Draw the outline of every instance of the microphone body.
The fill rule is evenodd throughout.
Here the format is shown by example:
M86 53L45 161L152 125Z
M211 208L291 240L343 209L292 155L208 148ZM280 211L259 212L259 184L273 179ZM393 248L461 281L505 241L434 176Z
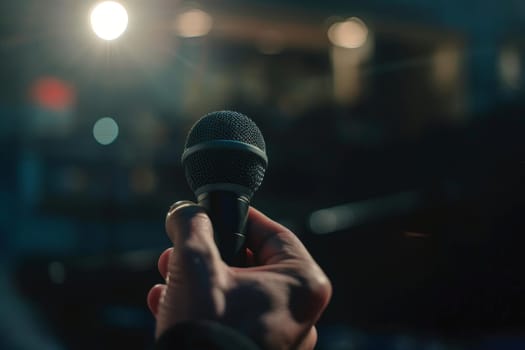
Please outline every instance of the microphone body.
M195 123L189 132L182 158L182 162L187 180L197 199L198 204L205 209L211 220L214 230L214 238L223 259L227 264L234 266L245 266L246 261L245 246L245 228L251 198L262 182L267 165L266 146L261 132L252 120L240 113L229 111L220 111L208 114Z
M218 190L205 193L198 197L198 204L204 208L208 214L213 225L214 231L214 238L223 259L226 263L232 266L246 266L246 259L244 247L245 239L245 229L250 202L245 196L239 196L236 192Z

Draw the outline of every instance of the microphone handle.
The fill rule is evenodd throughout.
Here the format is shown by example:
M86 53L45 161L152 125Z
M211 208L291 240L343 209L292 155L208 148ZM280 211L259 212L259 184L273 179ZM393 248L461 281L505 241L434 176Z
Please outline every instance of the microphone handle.
M214 238L220 252L222 258L228 265L240 267L246 266L245 237L244 231L245 229L249 207L249 200L245 197L241 196L235 192L218 190L201 194L198 198L198 202L206 211L212 223L214 231Z

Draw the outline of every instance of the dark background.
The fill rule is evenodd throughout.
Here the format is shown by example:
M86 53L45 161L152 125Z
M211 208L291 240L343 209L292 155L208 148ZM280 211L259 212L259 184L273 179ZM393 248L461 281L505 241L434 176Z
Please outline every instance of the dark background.
M187 130L200 116L213 110L234 109L253 118L265 135L270 163L264 182L252 204L294 230L332 279L335 296L319 324L319 349L525 349L525 277L523 273L525 148L525 2L519 0L485 1L370 0L366 1L205 1L188 3L163 0L123 2L129 13L129 27L122 37L108 43L96 37L89 27L88 13L95 1L23 0L0 3L0 349L151 349L154 323L145 302L148 289L161 280L156 269L156 257L170 244L164 233L164 214L174 201L192 198L179 162ZM356 48L341 48L326 35L332 24L356 16L369 29L365 44ZM185 38L175 30L174 21L189 8L200 8L214 18L210 32L201 37ZM110 145L100 145L93 136L94 124L102 117L112 117L119 126L118 136Z

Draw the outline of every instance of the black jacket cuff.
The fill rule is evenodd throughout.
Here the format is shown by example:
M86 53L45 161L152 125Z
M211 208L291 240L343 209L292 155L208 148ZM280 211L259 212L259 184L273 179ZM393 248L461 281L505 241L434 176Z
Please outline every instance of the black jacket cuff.
M209 321L200 321L196 322L188 322L179 324L164 332L157 341L155 349L158 350L261 350L251 339L231 328L215 322Z

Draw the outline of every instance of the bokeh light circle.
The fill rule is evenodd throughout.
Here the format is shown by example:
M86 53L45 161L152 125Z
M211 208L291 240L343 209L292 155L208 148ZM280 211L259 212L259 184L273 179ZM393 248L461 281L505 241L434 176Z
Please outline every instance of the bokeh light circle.
M93 130L93 135L95 139L99 144L104 145L108 145L114 142L117 138L119 133L119 129L118 125L114 119L107 117L99 119L94 125Z
M208 34L212 28L213 24L213 20L211 16L206 12L199 9L189 9L178 16L175 21L175 29L178 35L185 38L191 38L204 36Z
M344 21L335 23L328 29L328 37L332 44L340 47L352 49L358 48L362 46L366 43L368 36L368 28L362 20L356 17L352 17Z

